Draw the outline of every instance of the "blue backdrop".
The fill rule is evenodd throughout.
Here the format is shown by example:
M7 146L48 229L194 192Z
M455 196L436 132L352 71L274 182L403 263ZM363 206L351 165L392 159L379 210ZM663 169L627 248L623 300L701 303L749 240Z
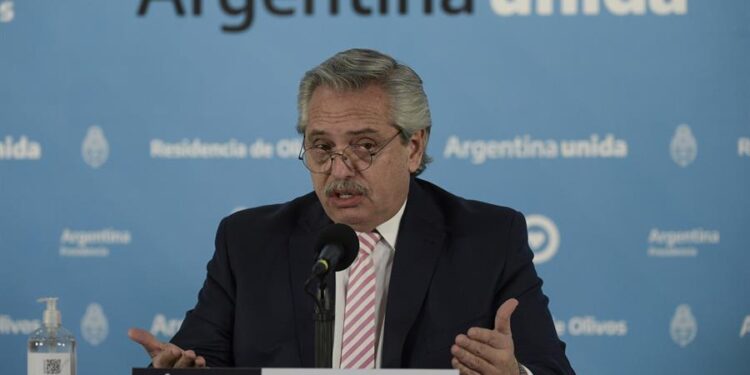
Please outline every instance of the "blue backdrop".
M52 1L0 0L0 367L3 374L24 374L26 336L39 324L43 307L34 301L41 296L59 296L64 323L79 339L79 373L124 373L149 361L140 347L126 339L126 328L138 325L167 340L179 326L185 311L193 306L213 249L213 238L219 219L240 208L285 201L312 190L308 174L296 158L300 140L295 132L297 84L304 72L338 51L354 47L377 48L414 67L424 80L433 113L433 131L428 150L436 159L423 176L456 194L516 208L527 215L531 243L560 336L567 342L570 360L580 374L745 374L750 373L750 199L750 3L745 0L582 0L308 1L198 0Z

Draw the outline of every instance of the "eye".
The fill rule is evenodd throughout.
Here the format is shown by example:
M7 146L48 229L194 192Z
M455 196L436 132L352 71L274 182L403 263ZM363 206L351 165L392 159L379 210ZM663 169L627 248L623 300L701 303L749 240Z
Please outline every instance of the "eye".
M361 139L352 145L363 150L370 151L371 151L376 148L377 144L376 142L370 139Z
M331 144L323 142L318 142L314 144L309 148L322 151L326 151L327 152L333 149L333 147Z

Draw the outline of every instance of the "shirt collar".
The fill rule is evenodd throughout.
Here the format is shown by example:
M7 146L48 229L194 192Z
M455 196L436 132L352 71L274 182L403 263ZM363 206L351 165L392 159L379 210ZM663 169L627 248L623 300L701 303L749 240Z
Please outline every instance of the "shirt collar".
M401 220L405 209L407 199L402 205L398 212L391 218L385 222L380 225L375 228L380 234L385 241L395 250L397 238Z

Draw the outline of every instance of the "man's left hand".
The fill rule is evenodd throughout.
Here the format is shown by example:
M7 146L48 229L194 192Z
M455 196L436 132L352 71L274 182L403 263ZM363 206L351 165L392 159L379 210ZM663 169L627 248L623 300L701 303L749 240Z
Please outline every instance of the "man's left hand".
M452 367L458 369L462 375L488 374L519 375L519 365L515 357L510 322L511 315L518 305L518 301L512 298L504 302L497 311L495 319L495 329L490 329L475 327L470 328L466 335L461 334L456 337L455 344L450 348L453 356Z

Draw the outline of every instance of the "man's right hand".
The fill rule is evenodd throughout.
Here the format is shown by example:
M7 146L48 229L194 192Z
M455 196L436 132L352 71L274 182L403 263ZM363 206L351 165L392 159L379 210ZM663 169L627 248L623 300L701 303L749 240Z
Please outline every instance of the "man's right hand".
M206 361L204 357L196 355L195 351L189 350L183 350L174 344L161 342L154 337L150 332L137 328L132 328L128 330L129 338L143 347L149 355L151 359L153 367L158 368L177 368L200 367L206 367Z

